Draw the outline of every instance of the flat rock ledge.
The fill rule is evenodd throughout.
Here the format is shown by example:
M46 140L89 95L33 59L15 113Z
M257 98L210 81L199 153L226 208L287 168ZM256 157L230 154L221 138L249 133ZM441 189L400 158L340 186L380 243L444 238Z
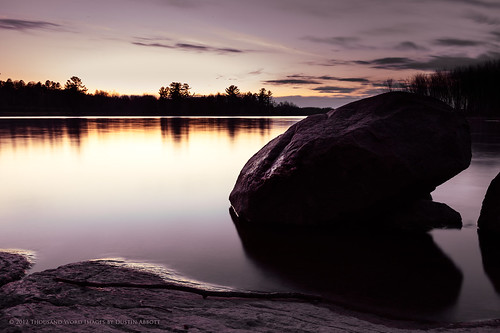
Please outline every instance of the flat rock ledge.
M29 275L21 280L5 284L0 290L0 332L7 332L170 332L473 332L497 332L500 327L500 320L477 323L469 323L446 325L389 320L366 314L355 313L303 294L241 292L227 288L200 284L193 281L179 280L173 275L161 275L147 269L128 267L125 262L97 260L71 264Z

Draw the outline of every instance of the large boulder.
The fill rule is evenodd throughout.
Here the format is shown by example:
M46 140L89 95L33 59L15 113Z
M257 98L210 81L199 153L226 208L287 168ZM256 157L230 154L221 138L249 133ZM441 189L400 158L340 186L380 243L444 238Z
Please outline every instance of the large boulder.
M240 219L255 223L309 225L333 225L353 220L366 221L389 212L400 205L427 197L436 187L468 167L471 159L471 149L469 127L465 118L445 104L437 100L403 92L391 92L351 103L325 114L310 116L292 126L284 133L267 144L249 160L243 168L230 195L231 205Z
M500 172L492 181L489 186L482 204L480 215L478 221L478 227L481 231L492 232L496 234L500 234Z

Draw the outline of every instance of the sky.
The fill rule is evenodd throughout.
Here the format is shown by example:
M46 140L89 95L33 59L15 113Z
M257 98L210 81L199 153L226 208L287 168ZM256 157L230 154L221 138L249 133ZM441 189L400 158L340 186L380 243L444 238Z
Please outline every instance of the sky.
M176 82L188 83L195 94L205 95L224 91L230 85L237 85L241 92L256 92L262 87L271 90L276 101L289 101L302 106L336 107L350 101L380 93L386 79L404 80L417 73L471 64L500 57L500 0L254 0L250 1L226 0L0 0L0 80L53 81L64 82L72 76L79 76L91 93L100 90L122 94L157 94L160 87Z

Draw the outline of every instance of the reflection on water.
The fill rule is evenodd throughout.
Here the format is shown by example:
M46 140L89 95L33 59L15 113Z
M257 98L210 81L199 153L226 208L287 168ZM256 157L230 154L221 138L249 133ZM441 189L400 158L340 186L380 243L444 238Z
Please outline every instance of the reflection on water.
M486 233L483 231L478 231L479 240L479 244L481 252L483 266L486 274L492 283L497 294L500 294L500 237L497 235L493 235Z
M455 303L458 297L462 281L462 273L454 264L439 248L428 234L419 235L364 232L343 231L329 232L298 228L294 230L267 229L263 231L241 223L232 215L246 253L264 272L272 272L301 290L318 294L341 303L372 312L415 318L431 318Z
M236 228L228 212L228 196L243 165L259 149L271 139L283 132L300 118L95 118L67 119L33 119L0 119L0 243L3 248L20 248L36 251L38 260L33 270L38 271L76 261L106 257L120 257L165 265L191 278L215 284L254 290L299 290L315 293L349 304L393 313L400 312L430 319L460 321L496 318L500 314L499 273L497 242L481 236L478 240L475 225L487 186L500 169L500 121L472 120L473 156L471 167L433 192L436 201L444 202L461 213L465 226L461 231L437 230L421 237L400 238L389 235L310 235L308 241L291 234L262 233Z
M190 132L198 133L205 132L217 133L233 140L243 131L246 135L255 134L266 136L270 135L271 119L261 118L186 118L174 117L172 118L96 118L92 119L82 118L56 118L2 119L0 126L0 149L3 145L12 147L25 146L31 143L40 143L49 144L53 146L62 145L69 142L73 146L80 147L83 140L87 140L90 135L114 134L125 131L138 131L150 133L160 130L163 138L167 140L171 139L178 143L189 140ZM287 125L295 118L289 118L284 120L277 119L273 121L274 125L281 122Z

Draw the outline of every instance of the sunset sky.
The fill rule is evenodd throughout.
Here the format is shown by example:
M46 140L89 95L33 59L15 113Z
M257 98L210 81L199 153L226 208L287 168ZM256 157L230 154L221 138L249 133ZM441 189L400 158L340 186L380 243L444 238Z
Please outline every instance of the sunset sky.
M242 92L256 92L262 87L271 90L278 101L286 99L302 106L337 106L350 100L375 94L387 78L404 79L420 71L428 71L500 57L500 0L265 0L90 0L84 1L62 0L0 0L0 80L44 81L48 79L63 83L73 75L79 76L92 94L96 89L123 94L157 94L159 88L175 81L188 83L196 94L220 93L231 84L237 85Z

